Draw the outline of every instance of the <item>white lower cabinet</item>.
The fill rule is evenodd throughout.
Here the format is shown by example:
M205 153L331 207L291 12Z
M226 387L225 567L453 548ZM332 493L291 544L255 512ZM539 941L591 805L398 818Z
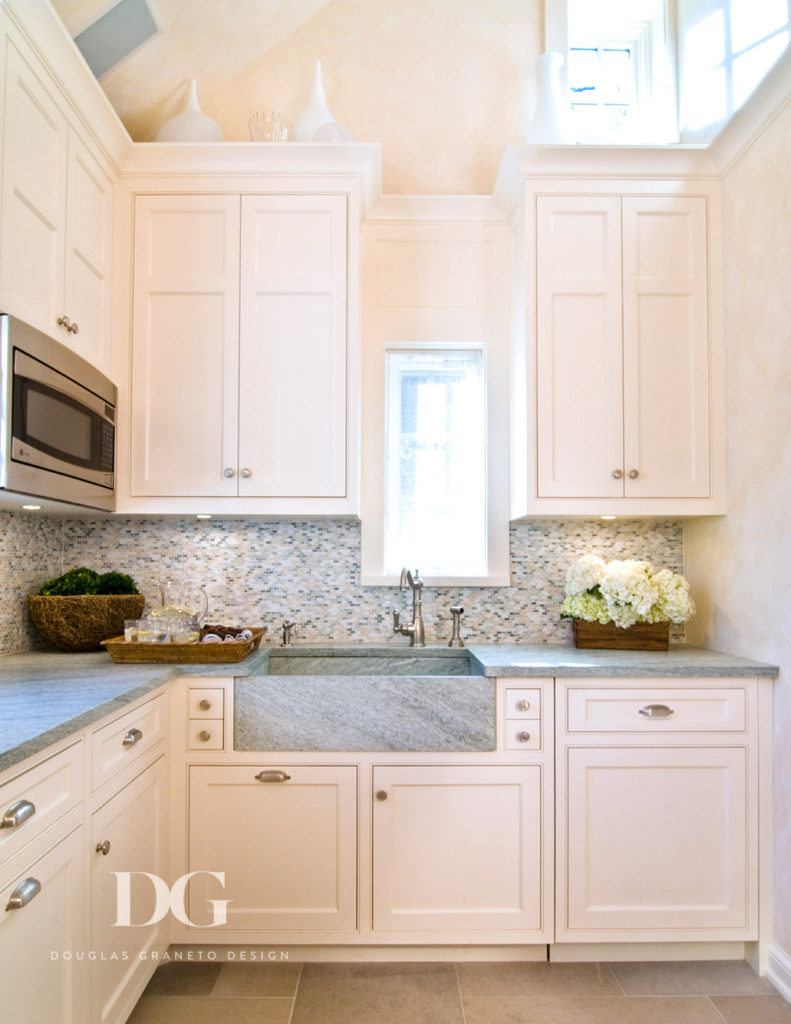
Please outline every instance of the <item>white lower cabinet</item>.
M482 932L493 930L541 931L542 925L542 765L439 766L375 766L374 773L373 850L373 931Z
M211 927L215 916L211 900L228 900L227 931L354 931L357 921L357 767L346 765L239 765L193 766L190 771L189 871L201 872L189 882L189 921L197 927ZM224 873L224 884L215 876Z
M79 825L57 843L49 832L3 867L0 876L0 987L3 1020L17 1024L41 1024L46 1021L61 1024L85 1024L90 999L88 985L90 964L86 960L83 866L83 830Z
M152 951L167 945L167 920L158 921L158 903L153 883L144 873L166 880L165 851L165 803L167 782L165 758L161 757L94 812L91 825L92 948L106 955L93 964L93 987L94 1021L108 1024L125 1021L150 973Z
M728 686L721 680L605 680L592 686L573 681L558 681L557 907L556 938L559 942L666 941L742 941L758 939L758 771L755 693L741 679Z

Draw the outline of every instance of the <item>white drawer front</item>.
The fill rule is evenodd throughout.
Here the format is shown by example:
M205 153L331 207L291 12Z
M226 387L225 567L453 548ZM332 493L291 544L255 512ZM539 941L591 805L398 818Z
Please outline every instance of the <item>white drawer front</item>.
M5 860L82 801L84 788L84 744L80 741L12 778L0 786L0 817L5 823L0 829L0 860Z
M149 751L153 746L166 736L166 705L164 696L160 695L116 719L96 732L92 738L92 784L94 790Z
M507 750L541 750L541 724L539 720L513 719L506 719L506 731L505 746Z
M690 687L674 688L663 682L659 686L636 689L601 689L569 688L567 692L567 732L744 732L746 728L746 688L739 686L730 688L704 689Z
M222 719L224 715L224 698L225 694L223 688L193 687L188 687L188 718L193 719L199 718L214 719Z
M188 749L194 750L199 749L222 750L224 746L224 725L223 720L207 719L191 719L188 724Z
M524 718L529 719L537 719L541 717L541 689L507 687L505 691L505 714L508 719Z

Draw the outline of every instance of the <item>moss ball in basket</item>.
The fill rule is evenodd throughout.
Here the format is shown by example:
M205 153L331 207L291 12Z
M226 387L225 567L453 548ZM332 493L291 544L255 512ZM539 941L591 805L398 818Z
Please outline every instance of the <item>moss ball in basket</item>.
M124 574L111 572L100 575L81 566L47 582L37 594L28 596L28 606L33 625L44 638L60 649L71 652L83 652L101 649L101 641L123 634L125 620L141 618L146 597L139 593L133 580Z

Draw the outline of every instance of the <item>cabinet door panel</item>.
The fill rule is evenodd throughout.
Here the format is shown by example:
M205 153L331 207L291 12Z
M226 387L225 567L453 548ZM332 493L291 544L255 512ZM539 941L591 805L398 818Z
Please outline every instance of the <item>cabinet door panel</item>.
M373 916L375 930L540 929L542 925L541 766L514 767L376 767L374 789L387 795L374 805Z
M251 473L239 481L239 495L342 497L346 492L346 198L341 196L248 196L242 198L241 366L240 387L240 468Z
M164 938L167 921L144 924L155 915L156 898L152 882L142 876L143 871L165 879L166 775L165 759L161 758L93 814L90 853L92 860L92 948L105 951L124 950L129 954L127 959L105 959L94 963L93 976L95 1019L103 1024L125 1021L131 1008L128 1002L137 976L140 986L154 952L166 945ZM119 919L119 873L130 872L130 925L116 923ZM95 848L102 842L110 842L109 851L105 856Z
M189 882L189 919L197 925L210 923L207 899L228 898L227 926L228 930L351 930L356 926L356 768L349 766L275 766L290 776L282 781L259 781L259 766L193 767L190 772L190 871L225 872L225 889L204 873Z
M627 497L708 497L710 492L709 449L710 400L706 202L704 198L623 197L625 486Z
M82 1024L88 1019L86 1009L89 1004L88 977L89 964L86 959L77 959L77 954L84 953L87 947L84 924L83 832L81 826L55 846L39 856L29 850L5 866L0 883L0 942L3 952L0 962L0 986L2 990L2 1020L17 1024L41 1024L46 1021L61 1024ZM19 883L28 878L36 879L42 888L28 904L18 909L5 910L11 894Z
M64 237L66 198L68 124L38 76L10 43L7 48L3 174L2 248L1 253L3 308L53 336L60 336L61 330L55 322L64 312Z
M623 466L621 276L620 203L616 197L537 197L537 387L536 432L538 455L538 497L618 497L623 495L623 483L611 474Z
M609 938L673 939L686 937L755 938L755 922L748 919L748 899L755 870L747 851L747 769L745 748L637 748L572 748L566 751L565 821L559 835L568 862L559 866L558 881L567 891L559 894L559 937L605 941Z
M132 389L132 494L218 496L236 494L238 345L239 197L185 196L137 197L136 214ZM224 477L225 468L233 469L232 477Z
M112 182L73 130L69 137L69 157L66 235L66 274L64 311L79 327L79 333L67 335L68 344L96 366L109 369L110 359L109 294L110 250L113 194Z

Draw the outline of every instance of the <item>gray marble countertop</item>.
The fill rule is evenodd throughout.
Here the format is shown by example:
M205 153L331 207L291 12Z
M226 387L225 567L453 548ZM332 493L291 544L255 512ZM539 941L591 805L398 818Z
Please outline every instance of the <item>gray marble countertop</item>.
M0 658L0 772L60 741L161 686L177 675L246 675L262 658L258 653L241 663L201 665L153 664L115 664L104 651L79 654L54 651L34 651Z
M266 674L271 648L265 648L239 663L204 665L114 664L106 653L70 654L59 652L32 652L0 657L0 772L106 716L179 675L252 676ZM467 648L485 676L578 676L585 677L652 676L662 677L747 676L777 676L778 667L699 648L677 645L666 652L591 651L555 644L469 644ZM294 644L294 653L322 652L340 646L352 652L399 650L395 644L324 644Z
M568 645L542 644L499 644L481 645L470 643L467 648L481 664L486 676L569 676L592 677L717 677L721 676L742 677L750 676L775 677L780 673L777 666L685 644L671 644L668 651L627 651L578 649Z

